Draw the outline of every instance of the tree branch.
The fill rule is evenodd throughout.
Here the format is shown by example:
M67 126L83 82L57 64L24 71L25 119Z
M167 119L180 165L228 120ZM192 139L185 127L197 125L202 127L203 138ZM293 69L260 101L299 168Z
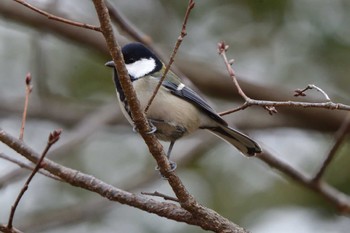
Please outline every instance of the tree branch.
M264 148L263 153L259 154L258 158L263 161L270 166L278 170L293 180L307 188L319 194L326 200L333 205L342 213L350 213L350 197L340 192L332 187L326 183L321 181L315 183L312 178L309 178L294 168L278 159L265 149Z
M36 12L42 15L47 17L47 18L67 24L75 26L92 30L100 32L100 28L93 25L89 25L89 24L77 22L53 15L36 7L35 7L28 3L23 0L12 0Z
M211 230L217 232L223 232L246 233L247 231L235 224L223 218L213 211L201 206L201 210L206 212L206 217L192 214L183 208L171 203L165 202L159 202L145 197L141 195L133 194L114 187L92 176L70 168L62 166L48 159L44 159L42 168L59 177L66 182L74 186L82 188L99 194L107 199L138 208L147 212L151 213L177 221L184 222L193 225L199 226L206 230ZM34 151L24 143L16 138L8 134L2 129L0 127L0 140L5 144L34 163L38 163L39 154Z
M53 144L57 142L60 138L61 130L55 130L54 132L49 135L46 147L45 148L37 162L35 167L26 181L15 201L16 202L12 205L11 210L8 221L7 228L12 230L13 226L13 221L16 209L20 201L24 194L27 190L31 181L42 166L42 162L47 153Z
M313 179L313 182L319 182L328 167L335 156L340 147L345 140L347 135L349 134L350 126L350 115L349 113L347 117L344 121L342 125L339 129L335 135L335 142L333 146L329 152L325 160L324 160L322 165L316 173Z
M147 105L144 111L146 114L161 86L174 61L176 54L184 38L187 34L186 29L187 23L190 13L194 7L196 5L195 4L194 0L189 0L188 4L183 23L182 28L182 29L176 43L169 61L165 68L164 72L155 89L150 99L149 100Z
M103 0L93 0L100 22L102 34L103 34L112 57L120 79L120 82L130 107L134 123L141 134L151 153L156 160L162 174L168 181L178 199L181 206L188 211L201 222L197 225L205 229L210 229L217 232L220 229L225 229L229 232L245 232L245 230L213 211L198 204L194 198L187 190L181 181L171 169L162 147L161 145L154 135L145 133L150 130L150 128L143 112L142 112L134 90L125 67L124 61L119 46L114 38L109 15L107 8Z
M226 54L227 49L228 50L229 46L223 42L218 43L218 52L222 57L230 77L231 77L234 84L238 91L238 94L244 99L245 103L241 106L237 108L230 110L225 111L220 113L221 116L225 115L241 110L245 109L251 106L261 106L269 112L269 114L277 113L275 107L286 106L292 107L315 108L321 108L335 110L333 109L340 110L350 111L350 106L345 104L337 103L332 102L326 93L320 88L312 84L310 84L302 90L298 89L294 91L296 92L295 96L305 96L305 91L312 89L316 89L324 95L327 101L319 103L298 102L292 101L275 101L257 100L249 98L242 89L237 79L234 71L232 67L233 60L228 61Z
M0 158L8 161L17 165L22 168L24 168L30 171L31 171L35 168L31 164L27 164L21 161L15 159L1 152L0 153ZM1 177L0 178L0 190L4 184L4 183L9 181L13 181L14 177L18 178L18 171L23 171L23 169L19 169L21 170L14 170L8 173ZM45 171L40 170L37 172L52 179L59 181L61 181L59 178Z

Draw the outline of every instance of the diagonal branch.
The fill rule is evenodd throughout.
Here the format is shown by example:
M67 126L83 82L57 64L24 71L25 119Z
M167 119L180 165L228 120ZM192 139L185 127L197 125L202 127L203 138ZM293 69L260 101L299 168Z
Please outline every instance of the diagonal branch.
M136 126L148 147L151 153L156 160L162 174L168 181L180 203L181 207L188 211L198 220L197 224L204 229L210 229L217 232L226 230L228 232L246 232L244 229L226 219L215 212L200 205L197 202L191 194L187 190L179 178L171 169L162 147L155 135L147 134L150 128L144 114L141 109L127 72L125 66L122 54L119 46L114 38L108 10L103 0L93 0L94 5L101 24L101 29L114 62L115 66L120 77L120 82L130 107L133 119Z
M321 196L326 200L337 208L339 212L344 213L350 213L350 197L342 193L326 183L321 181L315 183L312 178L309 178L301 172L297 170L289 165L283 162L274 156L268 151L264 150L263 153L259 154L258 158L273 168L277 169L279 171L306 188L310 189Z
M326 93L322 89L318 87L313 84L310 84L305 88L301 90L299 89L295 90L296 93L295 96L305 96L305 91L312 89L315 89L323 94L326 98L326 102L314 103L307 102L285 101L275 101L257 100L249 98L245 93L240 86L234 71L232 67L233 61L234 60L228 61L226 53L229 47L224 41L218 43L218 51L219 55L221 55L223 59L228 72L234 84L237 89L240 96L244 99L245 103L239 107L234 109L225 111L220 113L221 116L225 115L241 110L245 109L251 106L260 106L267 110L270 115L277 113L276 107L287 106L292 107L315 108L332 109L350 111L350 106L345 104L337 103L332 102Z
M192 214L186 210L179 206L168 202L159 202L141 195L133 194L114 187L90 175L81 172L58 164L48 159L44 159L42 168L59 177L64 181L76 187L82 188L99 194L107 199L138 208L147 212L151 213L177 221L184 222L193 225L199 226L206 230L211 230L217 232L247 233L247 231L235 224L225 219L213 211L204 207L200 207L202 211L206 211L207 215L205 219L197 215ZM5 144L34 163L38 163L39 154L33 150L24 143L16 138L10 135L0 128L0 140ZM220 221L214 224L213 221Z
M36 12L42 15L47 17L49 19L61 22L67 24L75 26L92 30L100 32L100 27L84 23L77 22L53 15L34 6L30 4L23 0L12 0Z
M333 159L335 157L336 153L342 144L345 140L347 135L348 135L350 128L350 114L348 114L347 118L346 118L341 126L337 132L335 136L335 142L333 146L329 152L325 160L324 160L322 165L316 174L313 179L314 182L319 182L319 181L323 175Z
M147 105L144 111L145 111L146 114L147 112L159 90L166 76L170 69L170 68L174 61L175 56L184 38L187 34L186 29L187 23L191 10L194 8L195 4L194 0L189 0L188 4L183 23L181 32L179 37L178 38L171 56L169 62L166 66L164 72L155 89L150 99L149 100Z
M1 152L0 153L0 158L8 161L19 166L21 168L24 168L30 171L32 171L34 168L35 167L30 164L28 164L19 160L13 158ZM13 177L17 177L18 171L19 170L14 170L10 172L1 177L0 178L0 190L4 184L4 182L9 180L13 180ZM59 181L61 181L59 178L45 171L40 170L37 172L52 179ZM21 169L22 172L23 169Z
M60 138L61 130L55 130L54 132L49 135L46 147L45 148L37 162L35 167L26 181L20 192L17 197L14 204L12 205L11 210L8 221L7 228L12 230L13 226L13 221L16 209L20 201L24 194L27 190L31 181L42 166L42 162L44 159L47 153L50 149L52 145L56 143L59 139Z

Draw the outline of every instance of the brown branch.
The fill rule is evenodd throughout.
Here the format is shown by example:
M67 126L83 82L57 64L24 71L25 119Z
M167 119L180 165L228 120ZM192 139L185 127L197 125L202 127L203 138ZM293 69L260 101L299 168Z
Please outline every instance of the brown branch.
M303 174L299 171L287 164L283 162L274 156L265 149L264 148L263 153L259 154L258 158L263 161L270 166L276 169L289 177L306 188L310 189L321 196L326 200L333 205L342 213L350 213L350 197L340 192L328 184L324 182L320 181L315 183L312 178L309 178Z
M350 114L348 114L347 118L346 118L341 126L335 135L335 142L333 146L329 152L326 158L323 162L323 163L313 178L313 182L317 182L321 179L330 163L331 163L340 147L345 140L347 135L349 134L350 126Z
M57 21L74 26L75 26L92 30L100 32L100 27L84 23L77 22L53 15L34 6L28 3L23 0L12 0L36 12L42 15L47 17L49 19Z
M40 213L37 214L33 213L30 218L23 219L18 227L25 232L27 231L35 232L44 231L48 229L52 230L66 225L83 221L93 220L97 217L100 217L107 212L112 210L116 211L117 206L112 206L107 200L99 198L91 198L75 204L67 208L57 209L53 210L50 212L46 212L45 217ZM187 148L186 152L179 154L176 158L175 162L179 165L178 169L185 168L199 160L207 150L214 147L220 142L217 140L212 140L212 137L208 134L204 134L200 141L196 141ZM154 187L159 181L159 175L149 169L145 164L145 168L141 168L139 172L136 174L131 175L131 177L123 179L123 182L118 181L118 186L127 191L132 192L139 192L140 188L149 187Z
M298 97L299 96L304 96L302 97L306 96L305 92L308 90L316 89L318 91L325 97L328 102L331 102L331 100L325 91L313 84L309 84L307 87L301 90L302 89L296 89L295 92L294 96Z
M181 32L179 37L178 38L174 48L168 64L166 65L165 70L154 91L150 99L149 100L147 105L144 111L145 111L146 114L148 110L151 105L165 78L170 69L170 68L174 61L175 57L176 54L184 38L187 34L186 29L187 23L190 13L194 7L196 5L195 4L194 0L189 0L188 4L183 23Z
M262 154L259 154L258 158L273 167L280 171L299 183L312 190L318 193L331 203L335 205L340 211L348 213L350 212L350 201L349 197L325 183L319 182L314 182L314 180L308 178L292 167L284 163L273 156L265 150ZM239 94L246 102L241 107L221 113L220 115L224 115L233 112L244 109L250 106L255 105L264 107L270 114L278 112L274 107L279 106L287 106L310 107L319 107L333 109L350 110L350 107L342 104L337 104L329 101L324 103L310 103L302 102L284 101L280 102L276 101L267 101L255 100L248 97L241 88L238 82L233 69L231 66L233 62L229 62L226 56L226 52L229 47L223 42L218 43L218 53L222 56L229 74L233 81L237 89ZM308 85L305 89L296 91L298 95L303 96L305 91L311 89L315 89L324 94L327 100L329 99L328 95L321 89L313 85Z
M117 123L121 122L123 118L121 112L118 113L115 108L115 101L112 103L108 103L98 108L91 112L85 112L84 116L80 116L80 121L75 126L69 133L69 134L65 136L65 140L56 147L52 149L49 155L51 157L55 157L55 159L59 159L65 156L69 156L71 154L69 152L77 146L81 144L86 138L90 136L104 125L113 121ZM2 188L14 181L19 179L27 174L23 169L16 169L9 174L2 177L0 177L0 188ZM73 108L68 108L72 111L73 111ZM62 112L62 107L60 108Z
M124 63L123 57L119 46L114 38L109 16L107 8L102 0L93 0L101 25L101 29L104 36L117 70L118 74L120 78L120 82L130 107L133 120L138 130L148 146L151 153L155 158L163 176L167 178L178 198L185 203L189 203L189 199L194 199L187 191L178 177L172 172L169 164L162 147L162 146L154 135L145 133L150 131L150 127L143 112L142 112L134 89L132 85Z
M124 92L127 100L129 104L133 120L138 130L148 146L151 152L151 154L155 156L157 163L160 163L161 171L168 174L163 174L166 178L169 174L170 169L170 165L169 165L161 145L158 141L155 136L151 134L147 134L151 129L146 118L144 114L141 110L137 97L130 80L127 70L126 70L124 61L119 44L116 41L114 37L109 15L106 6L102 0L93 0L101 25L101 29L114 62L116 70L117 70L121 85Z
M244 92L241 88L238 82L236 77L235 72L232 67L233 61L229 62L226 55L226 51L228 50L229 46L223 41L221 42L219 42L217 48L218 46L218 52L222 57L226 66L228 72L234 84L237 89L239 94L245 101L249 100L249 98Z
M286 101L276 101L258 100L250 99L247 101L241 106L237 108L230 110L225 111L220 113L221 116L229 114L237 111L240 110L246 109L248 107L252 106L273 107L290 107L311 108L317 108L322 109L337 110L350 111L350 106L340 103L328 102L318 103L308 102Z
M0 153L0 158L1 158L17 165L22 168L32 171L35 167L29 164L27 164L23 162L13 158L1 152ZM4 183L14 179L14 177L19 178L17 174L18 174L18 170L14 170L10 172L1 177L0 178L0 189L3 188ZM59 178L44 170L40 170L37 172L52 179L59 181L62 181Z
M204 207L200 207L201 211L205 211L206 216L192 214L180 207L174 204L166 202L159 202L145 197L141 195L133 194L114 187L92 176L70 168L62 166L48 159L44 159L42 168L59 177L66 182L74 186L82 188L97 193L106 198L112 201L116 201L122 204L126 204L157 215L178 221L184 222L193 225L200 226L206 230L211 230L217 232L225 232L246 233L247 231L235 224L225 219L213 211ZM34 163L37 163L39 155L21 141L10 135L0 128L0 140L5 144Z
M168 181L180 203L181 207L190 212L199 221L197 225L205 229L209 229L216 232L246 232L245 230L221 216L212 210L206 208L198 204L194 198L187 190L179 178L170 170L170 166L161 145L154 135L146 133L150 128L144 114L140 109L140 106L137 100L135 92L130 82L119 46L116 42L113 36L113 33L107 8L102 0L93 0L100 22L102 32L104 36L117 70L123 90L128 101L133 119L136 126L148 147L151 153L156 160L162 174Z
M31 75L29 72L26 76L25 81L26 85L26 89L25 100L23 112L22 117L22 121L21 126L19 139L22 140L23 140L25 126L27 115L29 99L29 96L32 90L31 81Z
M54 132L49 135L48 139L47 144L35 167L30 175L26 181L15 201L16 202L12 205L11 210L8 221L7 228L12 229L13 221L16 209L20 201L24 194L27 190L31 181L35 175L43 165L42 163L44 158L51 147L51 146L59 140L61 132L61 130L55 130Z
M175 202L179 202L179 200L178 199L168 195L160 193L161 192L156 191L154 192L141 192L141 194L151 196L160 197L164 199L165 200L170 200Z
M295 96L305 96L305 91L312 89L315 89L323 94L328 102L313 103L307 102L285 101L275 101L257 100L249 98L244 92L240 86L236 77L234 71L232 67L232 62L229 62L227 58L226 53L229 47L225 42L219 42L218 45L218 51L219 55L221 55L223 59L228 72L234 84L237 89L240 96L244 99L245 103L239 107L234 109L225 111L220 113L221 116L225 115L241 110L245 109L251 106L261 106L269 112L269 114L277 113L276 107L288 106L291 107L315 108L332 109L350 111L350 106L345 104L337 103L332 102L326 93L320 88L312 84L310 84L305 88L301 90L299 89L295 90L296 93Z

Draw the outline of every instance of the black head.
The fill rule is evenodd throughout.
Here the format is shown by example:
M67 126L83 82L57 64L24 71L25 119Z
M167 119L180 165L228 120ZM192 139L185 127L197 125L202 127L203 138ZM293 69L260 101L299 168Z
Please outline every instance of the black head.
M162 63L156 56L153 52L152 52L141 43L129 43L122 48L122 52L124 59L129 75L136 79L160 71L162 68ZM114 67L113 61L109 62L105 64L110 67Z

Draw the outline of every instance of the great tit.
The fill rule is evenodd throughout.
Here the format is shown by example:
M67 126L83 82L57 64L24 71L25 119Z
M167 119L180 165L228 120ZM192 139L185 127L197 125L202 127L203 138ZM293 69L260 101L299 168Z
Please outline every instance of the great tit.
M178 139L193 132L198 129L206 129L220 138L231 144L246 156L253 156L257 153L262 152L260 146L252 139L240 132L228 126L228 123L209 106L207 102L194 91L181 82L180 78L176 76L173 72L169 70L153 102L149 108L146 115L150 124L153 129L151 133L154 133L159 140L171 141L166 155L170 160L170 155L175 142ZM122 52L126 67L139 101L142 108L145 109L161 77L165 70L165 66L156 55L147 48L142 43L129 43L122 48ZM113 60L105 64L106 66L113 67L114 72L113 76L120 105L123 113L132 126L134 125L128 103L120 83L118 75ZM169 160L172 169L176 169L176 164Z

